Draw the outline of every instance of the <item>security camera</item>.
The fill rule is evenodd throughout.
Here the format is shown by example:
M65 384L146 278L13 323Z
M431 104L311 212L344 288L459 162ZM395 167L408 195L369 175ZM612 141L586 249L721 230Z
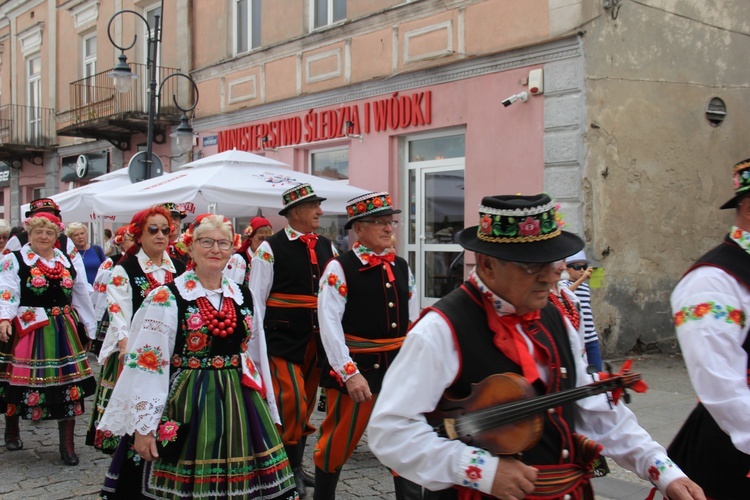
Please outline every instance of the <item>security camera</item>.
M526 102L528 99L528 93L524 91L513 95L503 100L502 103L504 107L507 107L519 100L522 102Z

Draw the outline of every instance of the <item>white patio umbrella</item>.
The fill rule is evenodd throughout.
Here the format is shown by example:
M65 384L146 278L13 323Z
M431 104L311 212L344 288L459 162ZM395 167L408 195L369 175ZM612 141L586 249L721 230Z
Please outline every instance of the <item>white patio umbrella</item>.
M257 214L258 208L279 210L283 207L281 194L292 186L302 183L310 183L317 194L328 199L322 205L325 213L344 213L347 200L366 193L364 189L283 168L275 161L252 155L257 158L263 158L264 162L221 161L208 166L204 161L214 157L198 160L204 164L186 164L180 171L145 180L111 192L95 195L93 199L95 213L107 218L114 217L119 220L129 218L137 211L152 205L169 201L185 205L188 216L214 211L228 217L249 217ZM247 153L232 151L233 156Z
M213 155L207 156L203 158L193 161L182 166L182 168L222 165L235 164L261 164L285 167L289 166L279 161L269 158L240 150L232 149Z
M60 207L64 223L75 222L95 222L96 216L93 207L93 196L100 193L108 193L131 184L126 167L95 178L89 184L50 196ZM21 208L22 219L29 209L29 204L23 204Z

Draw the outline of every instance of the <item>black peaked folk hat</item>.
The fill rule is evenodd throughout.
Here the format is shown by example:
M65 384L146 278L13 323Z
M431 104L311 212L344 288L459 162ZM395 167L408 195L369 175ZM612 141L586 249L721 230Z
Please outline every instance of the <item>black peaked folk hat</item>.
M734 165L732 169L733 179L733 185L735 192L735 196L734 196L719 208L724 209L736 208L738 201L750 193L750 157Z
M482 254L488 255L505 261L539 263L559 261L575 253L584 248L584 242L574 234L560 229L561 223L558 218L554 202L546 193L532 196L510 195L485 196L479 208L480 225L466 228L459 234L458 241L463 248Z
M290 209L302 203L310 202L325 201L327 198L320 197L316 195L312 187L309 183L303 183L286 190L282 195L283 208L278 215L285 216Z
M53 213L60 219L60 209L56 202L50 198L40 198L31 201L29 205L29 210L25 212L25 217L30 217L34 214L40 212L46 212Z
M345 226L345 230L351 229L353 223L368 217L376 217L401 213L401 210L394 208L389 193L385 192L372 192L350 199L347 203L346 209L349 218Z

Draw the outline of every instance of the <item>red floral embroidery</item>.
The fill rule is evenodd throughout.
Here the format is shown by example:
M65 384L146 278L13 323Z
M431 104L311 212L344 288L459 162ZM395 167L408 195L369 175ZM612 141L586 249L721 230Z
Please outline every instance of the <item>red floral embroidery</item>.
M189 280L185 281L184 285L187 290L193 290L197 285L196 281L194 280Z
M170 441L173 441L177 436L177 432L181 424L171 420L167 420L158 427L157 434L157 440L162 442L163 445Z
M300 189L300 195L303 196L307 196L308 194L308 192L306 188L304 187Z
M675 326L679 326L683 324L685 321L685 317L684 312L680 311L675 314L673 319Z
M378 208L383 206L383 202L382 198L378 197L375 197L373 200L373 205Z
M123 277L118 275L119 276L114 276L112 279L112 284L115 286L121 286L123 282Z
M118 304L114 303L112 304L110 304L109 309L110 312L114 314L119 313L121 310L120 306Z
M200 351L206 347L207 343L208 336L198 331L193 331L188 334L186 341L187 343L187 349L193 352Z
M393 205L392 204L391 198L392 197L388 196L386 198L386 204L389 206Z
M225 363L223 358L219 356L217 356L213 358L212 362L212 366L217 369L222 368L224 367Z
M81 402L78 402L73 405L73 412L75 416L80 415L83 413L83 409L81 404L79 403Z
M160 360L154 351L148 350L143 352L138 356L137 361L137 365L147 370L154 371L158 371L160 366Z
M350 206L351 207L347 207L347 212L350 217L356 214L356 211Z
M167 301L169 297L169 292L165 289L160 289L152 298L152 302L157 303L163 303Z
M101 283L99 287L99 292L103 293L106 292L106 284Z
M660 476L660 472L655 466L651 466L648 471L650 478L654 481L658 481L658 480Z
M343 368L346 375L352 375L356 373L357 369L356 365L352 362L349 362L345 364Z
M26 403L27 406L34 406L38 404L40 399L40 394L37 392L31 392L27 394Z
M519 230L522 236L535 236L539 234L540 230L540 222L529 216L523 221L519 223Z
M196 358L190 358L188 361L188 366L193 369L196 369L200 367L200 361Z
M79 399L80 397L80 392L77 386L74 386L70 388L69 392L69 396L71 400L75 401Z
M347 289L347 285L345 284L343 284L338 287L338 291L341 296L346 296L348 290Z
M32 309L28 309L22 313L19 317L20 320L24 323L31 323L35 321L36 319L36 314L34 310Z
M487 235L491 233L492 229L493 222L491 217L489 215L485 214L480 221L480 230L483 234Z
M0 293L0 298L5 301L9 301L11 299L12 295L9 291L3 291L1 295Z
M41 407L36 407L32 409L31 418L31 420L35 421L41 419L42 415L43 415L43 411Z
M730 320L731 321L738 325L739 325L743 326L744 320L744 314L742 310L738 309L734 309L730 311L729 310L728 316Z
M16 410L16 406L13 404L9 404L7 405L6 414L8 416L13 416Z
M363 213L367 211L367 207L365 203L363 202L359 202L356 207L358 212Z
M338 280L338 278L336 274L332 273L330 274L329 275L327 281L330 286L334 286Z
M735 229L735 230L732 234L732 238L736 240L741 238L742 234L742 230L740 229Z
M470 466L466 469L465 473L467 477L473 481L476 481L482 478L482 470L479 468L475 466Z
M30 270L30 274L33 276L42 276L43 274L43 272L37 267L32 267Z
M694 310L694 314L697 318L701 318L707 314L711 311L711 305L707 303L703 303L696 305Z

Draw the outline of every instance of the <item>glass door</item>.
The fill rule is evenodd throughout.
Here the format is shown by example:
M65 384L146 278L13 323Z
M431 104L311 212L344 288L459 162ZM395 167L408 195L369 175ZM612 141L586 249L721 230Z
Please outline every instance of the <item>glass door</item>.
M432 139L409 141L409 164L407 182L407 190L409 202L408 213L401 218L409 218L406 227L406 248L409 262L417 280L421 307L428 307L464 282L464 251L455 238L464 227L464 134L459 135L438 137Z

